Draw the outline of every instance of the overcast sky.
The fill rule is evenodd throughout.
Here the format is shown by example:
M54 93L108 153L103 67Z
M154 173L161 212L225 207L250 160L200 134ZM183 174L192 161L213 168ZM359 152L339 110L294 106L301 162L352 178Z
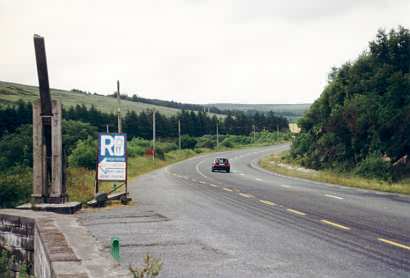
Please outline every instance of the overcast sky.
M27 84L38 85L32 36L35 32L45 37L51 87L65 89L76 88L104 94L112 93L116 87L116 80L120 79L122 92L146 97L195 103L226 102L241 103L308 103L314 101L321 93L327 81L327 76L332 66L339 66L349 60L354 60L374 38L379 28L391 29L400 25L410 28L410 0L217 0L156 0L104 1L72 0L68 1L48 0L25 1L15 0L0 0L0 80Z

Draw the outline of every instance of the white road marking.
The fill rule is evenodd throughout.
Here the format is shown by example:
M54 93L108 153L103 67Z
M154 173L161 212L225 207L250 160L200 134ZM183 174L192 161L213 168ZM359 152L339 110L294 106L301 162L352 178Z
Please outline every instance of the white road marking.
M218 186L214 184L208 184L209 186L217 188Z
M263 180L259 178L255 178L255 180L259 181L263 181Z
M307 215L306 214L302 212L295 210L291 209L287 209L287 211L288 211L295 214L303 216Z
M246 175L243 173L239 173L239 175L244 176Z
M284 184L279 185L284 188L291 188L291 186Z
M254 196L250 194L239 193L240 196L247 198L253 198Z
M336 199L343 200L344 198L338 196L327 194L324 195L327 197Z
M199 181L200 184L205 184L207 183L203 181Z
M229 188L224 187L223 189L224 191L233 192L233 190Z
M197 165L196 163L196 167L195 167L198 174L199 174L203 177L207 179L208 179L208 177L202 173L199 169L199 165L204 161L199 162Z

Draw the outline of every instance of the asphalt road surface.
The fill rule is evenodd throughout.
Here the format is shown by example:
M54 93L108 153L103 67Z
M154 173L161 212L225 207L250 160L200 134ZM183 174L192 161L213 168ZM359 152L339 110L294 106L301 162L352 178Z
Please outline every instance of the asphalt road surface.
M131 197L137 202L132 206L80 214L82 221L97 238L105 244L108 253L111 236L118 236L121 241L121 263L125 266L142 266L142 256L148 253L163 260L164 265L160 277L370 277L410 277L410 198L405 196L350 188L285 177L265 171L258 166L258 160L263 156L286 149L288 145L278 145L270 147L247 149L197 157L173 165L138 178L130 184ZM230 158L232 173L211 172L211 160L220 156Z

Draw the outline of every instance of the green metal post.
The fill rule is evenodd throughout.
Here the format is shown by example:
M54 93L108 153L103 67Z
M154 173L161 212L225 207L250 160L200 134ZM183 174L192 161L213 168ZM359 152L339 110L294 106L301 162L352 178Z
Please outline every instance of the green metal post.
M111 254L114 259L119 262L120 260L120 242L119 238L115 237L112 237L111 244Z

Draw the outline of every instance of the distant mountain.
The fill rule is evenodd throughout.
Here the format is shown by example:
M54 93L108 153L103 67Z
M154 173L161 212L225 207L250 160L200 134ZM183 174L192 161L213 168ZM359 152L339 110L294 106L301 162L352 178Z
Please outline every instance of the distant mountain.
M284 116L291 120L294 120L303 116L304 112L309 108L311 104L244 104L222 103L212 103L208 106L213 106L221 110L237 110L247 112L256 112L254 111L263 112L267 112L272 111L279 115Z

